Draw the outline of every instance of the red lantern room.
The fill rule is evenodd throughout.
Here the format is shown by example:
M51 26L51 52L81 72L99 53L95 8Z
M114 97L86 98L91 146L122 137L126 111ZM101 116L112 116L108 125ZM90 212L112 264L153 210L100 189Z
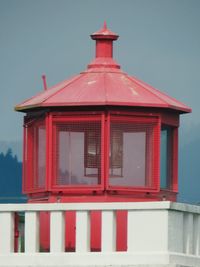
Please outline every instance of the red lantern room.
M62 82L54 86L16 106L16 110L27 113L24 119L24 147L23 192L28 195L29 201L63 202L76 201L80 202L99 201L138 201L161 200L165 199L176 200L178 185L178 138L179 114L191 112L189 107L157 90L145 83L123 72L113 58L113 41L118 40L118 35L110 31L105 24L101 30L91 35L92 39L96 41L96 54L95 58L82 73L68 80Z

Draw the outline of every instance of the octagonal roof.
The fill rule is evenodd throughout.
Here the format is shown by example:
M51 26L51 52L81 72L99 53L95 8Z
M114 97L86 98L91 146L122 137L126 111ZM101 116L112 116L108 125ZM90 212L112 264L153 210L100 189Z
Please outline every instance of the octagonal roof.
M15 109L18 111L25 111L46 107L63 107L72 106L76 107L81 106L120 106L143 107L165 108L178 111L180 113L192 112L189 107L173 98L161 92L140 80L123 72L112 56L113 50L113 41L117 40L118 36L107 28L105 22L103 28L99 31L91 35L92 39L96 40L96 58L89 64L87 69L78 75L70 79L63 81L16 106Z

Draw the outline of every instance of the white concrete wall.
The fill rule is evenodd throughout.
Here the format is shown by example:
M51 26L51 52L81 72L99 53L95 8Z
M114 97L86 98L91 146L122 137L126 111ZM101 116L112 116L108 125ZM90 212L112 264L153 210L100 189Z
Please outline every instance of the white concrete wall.
M0 205L0 266L36 266L40 267L51 266L102 266L167 267L200 267L200 207L196 206L167 202L144 202L142 203L72 203L63 204L59 203L53 204L4 204ZM90 211L97 210L102 211L102 229L101 233L102 247L101 252L90 252ZM116 210L127 210L128 214L127 229L128 229L127 244L127 251L121 252L116 252ZM76 252L64 252L65 232L65 221L64 213L71 210L76 211ZM39 252L39 211L50 211L50 253L45 253ZM14 212L25 211L25 252L13 253L14 245Z

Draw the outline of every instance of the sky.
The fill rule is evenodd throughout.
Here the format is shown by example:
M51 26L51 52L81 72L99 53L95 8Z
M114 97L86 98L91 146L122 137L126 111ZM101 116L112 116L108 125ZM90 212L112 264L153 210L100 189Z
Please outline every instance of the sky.
M131 75L135 76L158 89L174 97L190 106L193 110L192 114L182 116L181 126L183 130L188 131L195 127L200 128L200 111L199 106L200 92L199 88L200 80L200 33L199 29L200 23L200 0L190 0L54 0L0 0L0 114L0 120L2 125L0 133L0 141L14 141L22 139L22 121L23 115L14 111L14 106L19 103L43 90L41 75L46 74L49 87L84 70L94 56L95 43L90 38L90 34L100 29L105 19L109 28L120 35L119 39L114 45L114 58L120 63L123 70ZM189 135L189 139L193 138Z
M119 40L114 43L114 57L125 72L138 78L184 103L191 107L194 112L181 116L180 139L180 145L188 144L199 138L200 132L200 110L199 106L200 96L200 12L200 0L195 0L0 0L0 119L1 123L0 140L9 142L22 141L23 113L15 112L13 107L19 103L43 90L42 75L46 74L48 88L83 71L94 57L95 43L91 40L90 35L101 28L105 19L109 28L120 36Z

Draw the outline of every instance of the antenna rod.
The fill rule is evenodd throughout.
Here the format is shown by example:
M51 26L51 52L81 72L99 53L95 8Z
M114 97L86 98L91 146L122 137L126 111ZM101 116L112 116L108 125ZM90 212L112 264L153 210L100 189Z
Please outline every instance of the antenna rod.
M47 88L46 75L42 75L43 84L44 90L45 90L49 89Z

